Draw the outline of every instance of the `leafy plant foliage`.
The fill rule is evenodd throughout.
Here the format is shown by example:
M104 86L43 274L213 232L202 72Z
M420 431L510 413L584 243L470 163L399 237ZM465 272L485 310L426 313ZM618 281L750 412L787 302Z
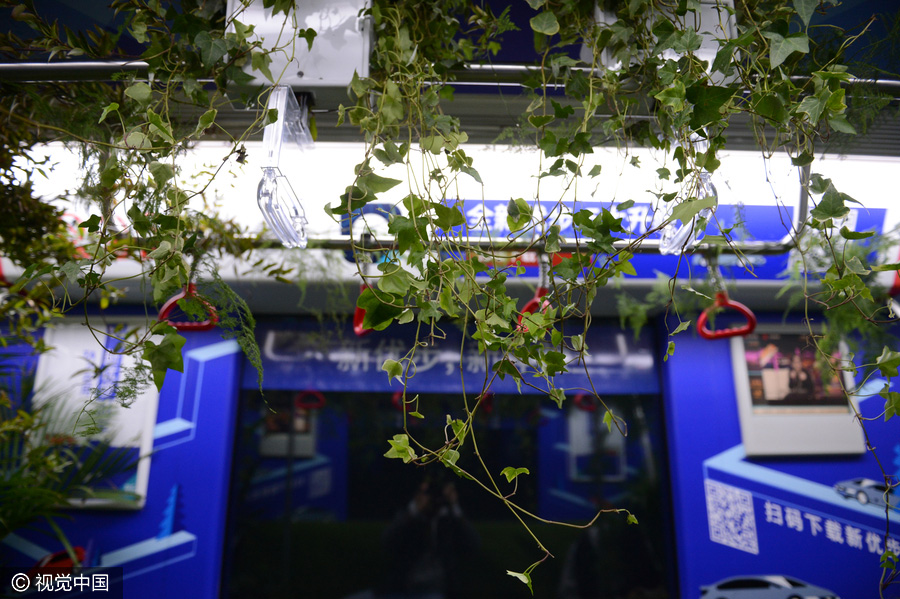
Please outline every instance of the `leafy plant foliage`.
M415 323L418 338L403 358L383 363L387 376L405 383L416 374L417 349L442 338L446 327L461 327L478 352L499 354L479 388L468 388L455 415L420 414L416 398L405 395L404 428L388 441L387 457L414 464L444 466L503 501L526 528L537 517L515 504L516 481L530 472L512 465L500 472L463 470L456 464L461 451L479 452L475 417L497 377L539 391L560 407L576 392L594 396L606 411L605 424L626 434L627 423L607 408L595 390L557 387L556 374L584 368L591 304L600 290L636 273L631 259L651 245L647 239L678 221L704 227L718 199L703 192L705 177L717 170L732 124L749 122L761 153L787 152L795 165L813 173L804 180L815 207L791 233L798 256L794 276L804 307L823 310L831 323L819 349L826 356L838 335L860 330L869 350L896 317L872 285L873 273L898 269L898 264L880 264L873 239L840 226L855 201L816 171L816 144L835 135L851 136L883 107L851 96L855 77L847 52L865 29L822 37L816 29L816 14L830 10L832 2L770 0L715 4L719 22L697 30L700 2L526 0L532 12L527 24L540 60L523 72L520 82L529 101L516 129L504 137L541 149L537 180L563 180L564 197L511 198L506 211L511 236L480 245L471 240L455 185L463 178L479 183L498 174L483 172L467 152L468 135L459 119L442 110L465 66L490 60L502 48L503 34L517 29L508 12L471 0L377 0L363 11L375 30L369 75L352 77L339 122L358 128L365 142L353 179L327 211L339 221L405 183L409 187L387 229L394 251L371 270L370 247L359 244L350 248L369 287L358 297L366 328L380 330L398 323ZM243 20L244 2L228 15L223 2L116 0L113 5L123 24L119 33L67 31L30 1L8 6L7 15L31 29L29 38L0 33L0 51L15 59L141 59L147 73L124 70L110 82L2 82L0 178L7 199L0 203L0 251L26 270L1 301L8 329L32 343L35 329L96 299L103 307L116 300L124 283L109 276L110 265L123 256L136 261L156 305L194 281L205 280L192 311L199 317L208 303L227 316L219 324L235 335L253 363L259 365L251 312L209 265L221 255L245 258L263 243L234 224L192 207L210 181L191 186L179 163L185 151L213 131L232 140L232 159L243 160L243 143L279 116L263 108L264 93L248 92L247 65L275 85L282 75L271 68L273 54ZM640 235L629 234L615 210L573 211L573 203L601 170L586 163L598 144L650 147L668 156L669 166L654 173L680 190L660 195L658 206L669 214ZM32 147L58 140L83 153L86 176L77 194L89 204L92 216L78 226L87 243L73 244L56 211L32 195L31 176L43 167ZM561 253L560 222L543 214L570 216L577 237L575 251L557 258L548 274L548 292L540 309L526 312L506 286L517 267L496 266L510 253ZM681 288L672 277L647 302L620 302L622 319L641 327L653 305L680 316L672 336L687 329L690 298L708 297L718 289ZM160 323L122 349L143 356L160 387L168 369L180 369L182 336ZM236 97L255 110L255 121L237 135L222 126L218 111ZM447 418L444 444L429 447L415 439L406 418ZM262 0L291 33L314 46L317 32L293 27L295 1ZM891 378L897 375L896 353L886 347L868 366L842 364ZM708 239L703 251L741 254L736 230L724 229ZM535 564L511 575L531 587L532 571L551 554L533 534L540 553ZM289 279L291 268L263 257L258 270ZM885 419L897 413L900 401L885 387ZM404 165L408 181L387 177L385 167ZM712 43L711 61L699 56ZM572 46L588 51L573 59Z

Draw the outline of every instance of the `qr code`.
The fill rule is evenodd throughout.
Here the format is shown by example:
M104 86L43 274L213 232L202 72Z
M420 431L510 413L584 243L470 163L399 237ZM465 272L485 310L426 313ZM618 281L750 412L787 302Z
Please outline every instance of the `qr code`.
M714 542L754 554L759 554L758 541L752 496L749 492L714 481L705 480L705 488L710 538Z

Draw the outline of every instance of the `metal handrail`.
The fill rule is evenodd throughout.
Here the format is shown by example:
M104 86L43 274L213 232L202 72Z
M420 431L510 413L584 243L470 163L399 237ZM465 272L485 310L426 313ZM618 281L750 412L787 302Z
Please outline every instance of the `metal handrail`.
M810 176L810 169L808 165L800 169L801 184L797 206L792 219L792 230L777 241L763 241L741 240L724 245L701 242L689 250L693 253L719 252L728 254L771 255L783 254L794 248L809 214L809 199L808 184ZM367 251L388 250L397 248L395 240L378 240L368 235L359 240L354 240L348 237L330 238L310 238L308 248L313 249L349 250L353 247ZM455 249L465 249L485 251L510 251L535 249L543 251L536 239L519 239L511 240L491 238L478 238L450 244ZM613 242L613 246L616 250L629 249L641 253L656 254L660 253L660 241L655 239L645 239L636 247L629 247L635 241L624 239ZM586 240L566 238L559 241L560 252L578 252L586 249ZM276 242L271 247L279 247Z
M106 80L114 74L124 71L136 72L144 76L149 70L149 64L141 59L130 61L67 61L45 62L14 62L0 63L0 81L69 81ZM540 65L518 64L486 64L470 63L452 72L459 78L453 83L475 85L489 83L518 84L541 68ZM900 90L900 80L882 79L848 78L845 82L848 86L869 85L886 89ZM597 70L586 66L573 68L586 73ZM796 81L808 80L810 77L791 77Z

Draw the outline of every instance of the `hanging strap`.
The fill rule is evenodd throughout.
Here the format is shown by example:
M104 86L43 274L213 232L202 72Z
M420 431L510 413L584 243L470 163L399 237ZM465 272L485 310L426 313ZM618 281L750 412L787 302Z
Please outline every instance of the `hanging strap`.
M207 331L213 329L219 321L215 307L204 299L196 296L196 288L193 283L189 283L183 290L166 301L159 312L158 321L165 322L182 332L193 331ZM195 298L203 305L207 312L207 319L200 321L195 321L175 320L170 318L170 314L177 306L178 300Z

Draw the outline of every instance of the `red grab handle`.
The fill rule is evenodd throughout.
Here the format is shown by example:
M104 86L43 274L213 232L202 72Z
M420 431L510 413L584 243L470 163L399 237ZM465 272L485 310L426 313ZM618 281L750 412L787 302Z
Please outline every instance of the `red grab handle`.
M534 313L540 310L545 310L549 308L550 304L548 301L543 299L549 292L549 289L545 287L538 287L533 298L528 301L523 308L518 318L518 326L527 332L528 329L522 325L522 321L525 315Z
M591 413L597 411L597 404L594 400L593 397L586 394L579 394L574 397L573 403L576 407L584 411Z
M201 298L198 299L206 309L208 316L207 320L199 321L176 321L169 318L170 313L176 308L179 300L196 296L196 288L193 283L189 283L183 290L166 301L159 312L158 321L164 321L175 328L179 331L205 331L213 329L218 321L217 313L215 307L205 300Z
M710 340L720 339L747 335L753 332L757 323L756 315L746 306L738 302L729 299L726 292L721 291L716 293L714 304L703 311L698 318L697 323L697 330L701 337ZM708 315L717 308L733 309L744 316L746 320L745 324L738 326L720 330L710 330L707 326Z
M480 407L483 412L488 415L492 413L494 408L494 393L489 391L483 395L480 401Z
M326 400L323 394L317 390L306 390L298 393L294 398L294 404L295 408L309 410L320 409L324 408L326 404Z
M413 401L408 402L404 401L403 396L403 391L398 390L392 395L391 402L392 407L396 410L402 412L410 412L414 411Z
M354 313L353 324L354 333L359 337L364 336L372 332L373 329L364 328L363 324L366 313L365 309L361 308L357 306ZM368 284L364 283L360 285L360 294L370 286Z

